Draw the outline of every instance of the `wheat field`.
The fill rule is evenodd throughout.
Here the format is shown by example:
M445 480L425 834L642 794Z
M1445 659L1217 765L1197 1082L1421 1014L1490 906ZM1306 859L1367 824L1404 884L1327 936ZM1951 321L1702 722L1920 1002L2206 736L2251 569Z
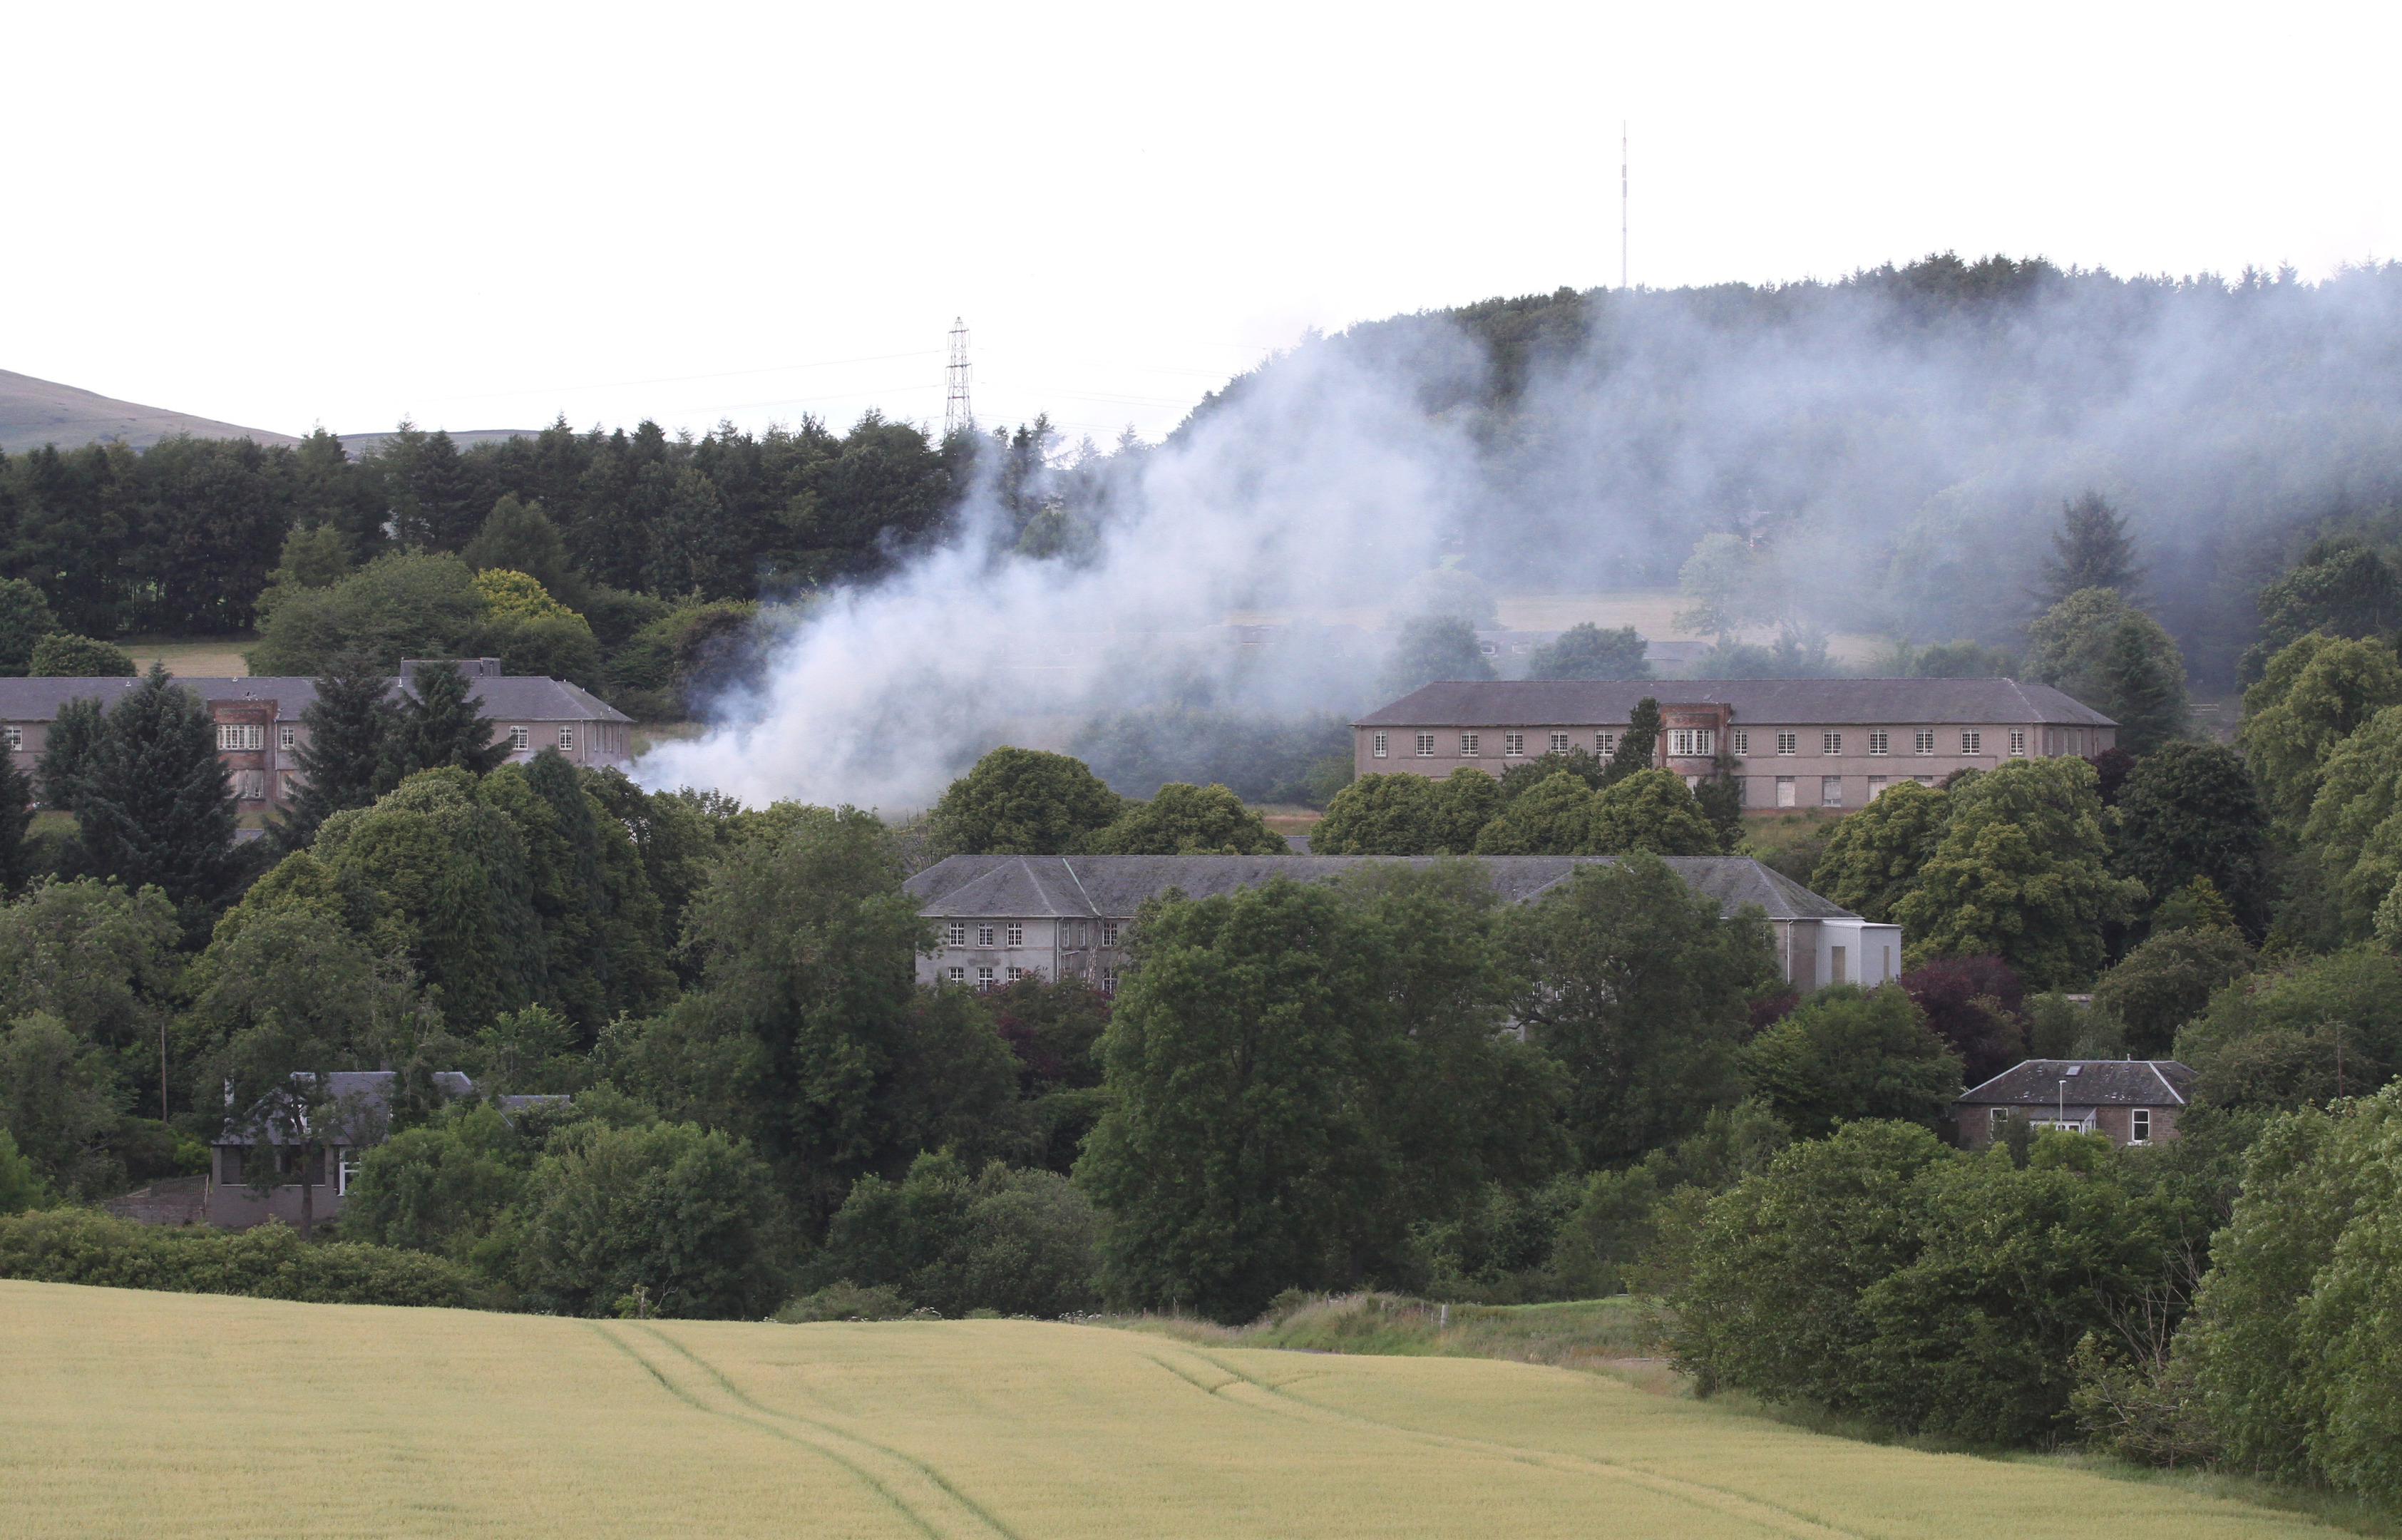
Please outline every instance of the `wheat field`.
M1004 1320L808 1326L579 1321L450 1312L297 1304L0 1282L0 1533L11 1536L1289 1536L1298 1540L1423 1536L1783 1537L2110 1536L2115 1540L2260 1540L2327 1530L2258 1508L2069 1471L1847 1443L1571 1371L1468 1359L1352 1357L1198 1346L1130 1331Z

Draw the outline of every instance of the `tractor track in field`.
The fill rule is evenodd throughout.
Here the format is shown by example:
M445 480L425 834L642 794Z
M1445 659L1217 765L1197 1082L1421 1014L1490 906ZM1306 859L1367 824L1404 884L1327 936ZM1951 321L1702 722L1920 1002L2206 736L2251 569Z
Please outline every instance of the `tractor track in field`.
M808 1449L845 1469L886 1503L915 1530L933 1540L998 1536L1001 1540L1025 1539L927 1462L822 1419L766 1406L741 1390L716 1366L663 1331L646 1324L616 1331L593 1322L587 1326L635 1363L674 1398L701 1412ZM670 1358L628 1338L635 1332L676 1356Z
M1745 1522L1792 1540L1888 1540L1871 1532L1847 1528L1746 1492L1598 1457L1413 1428L1331 1407L1292 1393L1288 1387L1259 1379L1187 1344L1173 1350L1215 1370L1215 1377L1189 1372L1156 1354L1143 1354L1151 1362L1189 1385L1223 1401L1266 1414L1288 1417L1318 1424L1372 1428L1424 1443L1563 1473L1622 1481Z

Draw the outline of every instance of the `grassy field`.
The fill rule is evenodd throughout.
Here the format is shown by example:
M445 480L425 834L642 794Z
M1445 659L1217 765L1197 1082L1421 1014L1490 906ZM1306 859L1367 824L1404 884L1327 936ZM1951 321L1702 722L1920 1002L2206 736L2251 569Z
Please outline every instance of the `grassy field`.
M2112 1536L2114 1540L2273 1540L2330 1531L2252 1506L2069 1470L1851 1443L1564 1369L1467 1358L1280 1353L1126 1330L1001 1320L798 1326L616 1322L340 1307L0 1282L0 1536L1291 1536L1296 1540L1427 1536L1809 1537Z
M131 639L120 644L141 669L146 671L153 661L162 662L170 673L186 678L244 678L250 673L242 652L258 644L254 637L238 637L200 639L150 637Z

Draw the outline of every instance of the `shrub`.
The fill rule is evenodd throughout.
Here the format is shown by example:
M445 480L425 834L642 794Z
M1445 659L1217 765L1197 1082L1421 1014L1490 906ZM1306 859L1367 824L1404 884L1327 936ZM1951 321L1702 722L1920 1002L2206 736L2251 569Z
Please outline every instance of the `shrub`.
M845 1278L786 1304L773 1318L784 1324L803 1324L828 1321L877 1321L898 1319L912 1313L912 1305L890 1286L863 1287Z
M827 1283L881 1288L952 1317L981 1309L1009 1314L1050 1317L1092 1308L1097 1302L1097 1219L1090 1203L1066 1177L1048 1171L1013 1171L996 1161L972 1180L952 1155L920 1154L899 1184L871 1175L861 1177L829 1226L825 1244L808 1272Z
M53 633L42 637L33 647L28 672L34 677L96 677L123 678L138 676L140 670L132 658L120 648L104 641L76 634Z
M245 1231L160 1228L85 1210L55 1209L0 1218L0 1276L19 1280L329 1303L468 1307L484 1302L473 1275L447 1260L417 1253L353 1243L304 1244L294 1231L274 1220Z

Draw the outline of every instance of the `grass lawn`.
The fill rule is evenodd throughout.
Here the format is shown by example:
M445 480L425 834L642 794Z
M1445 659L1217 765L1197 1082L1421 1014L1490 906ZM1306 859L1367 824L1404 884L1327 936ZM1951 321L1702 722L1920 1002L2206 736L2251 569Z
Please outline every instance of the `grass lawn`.
M170 673L186 678L246 678L250 672L242 652L257 644L254 636L199 639L151 637L131 639L118 643L133 659L138 668L145 672L154 661L163 662Z
M2124 1482L2064 1465L1988 1460L1847 1441L1585 1373L1482 1358L1295 1353L1102 1327L1004 1320L864 1324L600 1323L462 1312L326 1306L0 1282L0 1533L12 1536L1263 1536L1303 1540L1478 1536L1709 1540L2111 1536L2115 1540L2272 1540L2329 1532L2299 1518L2171 1485Z

